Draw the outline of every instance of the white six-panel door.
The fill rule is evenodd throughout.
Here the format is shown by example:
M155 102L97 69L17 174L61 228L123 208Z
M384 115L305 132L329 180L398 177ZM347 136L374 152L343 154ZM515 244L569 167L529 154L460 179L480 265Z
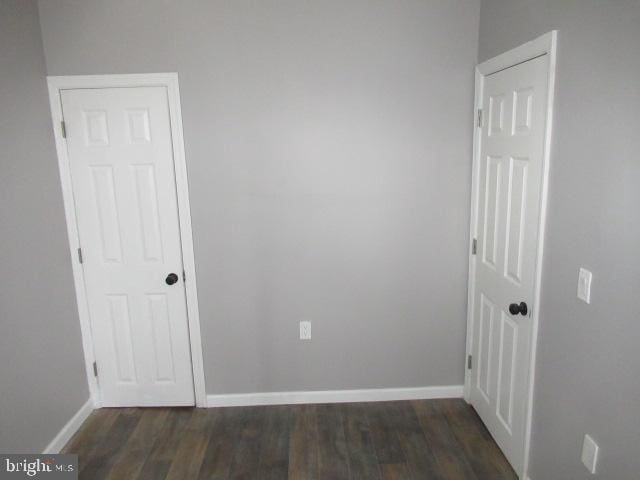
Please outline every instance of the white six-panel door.
M104 406L194 405L194 396L175 179L167 91L165 87L137 87L63 90L61 98L80 244L82 248L84 278L102 402ZM170 286L166 280L174 272L178 280Z
M532 327L531 312L534 296L540 205L543 177L543 159L547 93L548 60L542 56L485 77L483 89L483 122L480 140L480 153L477 256L474 283L473 320L474 327L472 344L473 362L470 398L473 405L516 471L521 471L524 460L526 413ZM527 304L527 314L509 312L511 304L519 305L523 302Z

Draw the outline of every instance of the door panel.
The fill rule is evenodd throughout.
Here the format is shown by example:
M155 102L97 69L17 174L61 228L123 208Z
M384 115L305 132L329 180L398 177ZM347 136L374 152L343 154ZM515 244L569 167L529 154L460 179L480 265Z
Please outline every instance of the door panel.
M106 298L108 305L108 321L110 329L112 345L115 356L115 361L117 368L117 375L116 379L118 383L126 383L133 384L137 383L137 376L133 351L131 321L129 311L128 296L120 294L115 295L107 293Z
M507 197L508 201L507 208L507 220L506 229L505 252L504 275L516 285L521 285L523 246L526 206L527 202L526 191L527 181L528 159L524 158L510 158L509 164L508 189Z
M99 376L98 380L103 404L109 406L193 405L194 400L184 283L180 280L171 286L165 282L166 275L173 272L181 279L183 268L167 94L166 87L140 87L66 90L61 93L79 235L83 253L83 269Z
M481 294L481 299L479 325L479 341L477 359L478 357L477 382L477 387L479 391L488 403L492 388L490 382L492 378L491 369L492 364L491 360L494 343L493 340L494 324L495 322L494 318L496 309L494 304L483 294Z
M483 88L483 103L486 107L488 119L480 135L480 165L478 219L478 250L480 258L476 265L474 283L474 336L472 342L473 356L477 359L472 375L470 399L472 403L516 471L521 471L524 455L524 444L528 373L530 369L531 313L534 292L540 208L547 85L547 57L540 57L485 77ZM509 304L524 302L529 306L527 315L509 313Z
M485 203L483 238L483 260L485 265L495 270L497 259L497 248L500 211L500 183L502 167L502 159L499 157L492 157L488 156L486 162Z
M142 241L141 243L142 249L141 255L145 262L162 262L163 258L162 245L162 239L160 231L159 216L157 201L158 196L156 189L155 169L153 165L134 165L132 168L135 181L135 189Z

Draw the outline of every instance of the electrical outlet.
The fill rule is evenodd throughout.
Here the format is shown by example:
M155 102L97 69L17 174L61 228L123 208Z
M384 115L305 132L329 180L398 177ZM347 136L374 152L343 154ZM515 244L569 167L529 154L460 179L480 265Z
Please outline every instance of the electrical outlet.
M599 446L598 446L590 435L585 435L583 443L581 458L582 462L591 474L595 474L599 450Z
M303 340L310 340L311 338L311 322L309 321L300 321L299 325L300 335L300 339Z

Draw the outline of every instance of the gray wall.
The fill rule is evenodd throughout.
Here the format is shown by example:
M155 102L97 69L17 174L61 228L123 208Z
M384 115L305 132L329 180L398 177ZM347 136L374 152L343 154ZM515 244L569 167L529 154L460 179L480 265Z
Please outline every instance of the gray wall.
M48 74L81 74L177 71L180 77L207 386L208 393L444 385L463 384L473 75L477 52L479 0L408 0L401 2L362 0L264 0L159 2L155 0L46 0L39 3ZM298 340L298 320L311 319L313 338L309 343Z
M2 287L0 291L0 452L41 452L89 397L84 366L56 157L51 126L45 77L45 68L36 3L24 0L0 0L0 242Z
M531 480L636 479L640 470L640 362L637 350L640 333L640 310L636 301L640 287L640 264L637 257L640 244L640 11L639 1L563 0L482 0L479 54L481 61L553 29L559 29L557 89L551 171L548 228L544 270L534 418ZM601 462L598 476L591 476L579 461L583 434L590 433L601 446ZM576 299L577 273L581 265L594 271L591 306Z

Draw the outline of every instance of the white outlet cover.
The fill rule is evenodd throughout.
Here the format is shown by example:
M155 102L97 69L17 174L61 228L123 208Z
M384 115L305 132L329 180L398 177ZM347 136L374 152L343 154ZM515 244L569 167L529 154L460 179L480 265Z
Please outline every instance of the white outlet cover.
M591 436L587 434L584 439L581 458L582 462L591 474L595 474L598 457L599 450L599 446L595 442Z
M578 285L577 294L578 298L584 301L585 303L590 304L591 287L592 277L592 272L584 268L580 268L578 278Z
M303 340L310 340L311 338L311 322L309 321L300 321L299 325L300 335L300 339Z

